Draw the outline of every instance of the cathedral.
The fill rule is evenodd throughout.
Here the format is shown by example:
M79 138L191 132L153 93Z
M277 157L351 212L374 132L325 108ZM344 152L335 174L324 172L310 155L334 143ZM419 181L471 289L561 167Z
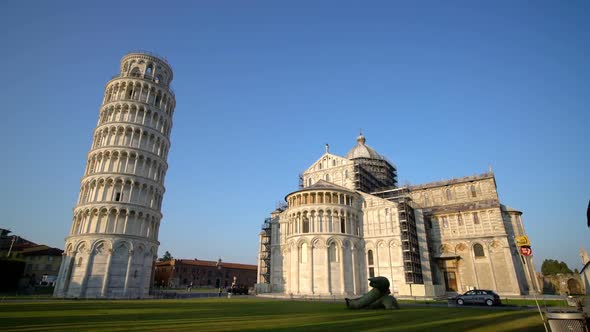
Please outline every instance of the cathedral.
M521 256L514 238L526 235L521 218L522 213L499 202L494 172L410 186L398 186L396 166L366 144L366 139L361 133L355 146L343 157L331 153L326 144L326 152L300 175L299 190L286 195L285 202L265 220L259 238L258 280L257 292L289 296L335 296L339 297L361 295L368 291L368 277L383 276L390 280L392 293L396 296L420 296L433 297L464 292L471 289L491 289L502 295L534 294L540 291L531 256Z

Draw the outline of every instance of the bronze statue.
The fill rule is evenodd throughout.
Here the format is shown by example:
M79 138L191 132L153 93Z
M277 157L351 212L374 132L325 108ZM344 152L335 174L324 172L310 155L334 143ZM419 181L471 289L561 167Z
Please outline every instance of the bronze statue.
M374 288L366 294L359 298L353 299L345 298L347 308L352 309L359 309L363 308L374 309L379 309L383 308L388 309L400 309L396 299L390 295L390 281L385 277L373 277L368 279L370 281L369 285Z

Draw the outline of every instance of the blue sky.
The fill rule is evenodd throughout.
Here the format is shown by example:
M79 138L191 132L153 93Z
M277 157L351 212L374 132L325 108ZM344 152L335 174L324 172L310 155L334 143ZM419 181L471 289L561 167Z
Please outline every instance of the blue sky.
M160 256L166 249L176 257L256 263L258 227L279 200L297 188L297 175L322 154L328 142L332 152L343 156L353 145L361 127L369 145L398 165L400 182L415 184L485 172L492 164L502 202L521 210L527 231L531 239L538 270L544 258L564 260L573 268L580 268L579 248L590 249L590 230L584 225L589 194L590 52L590 4L586 1L403 2L287 1L132 2L4 1L0 5L1 74L0 95L2 101L0 131L3 148L0 197L1 226L36 242L62 247L67 236L106 82L118 71L120 57L137 48L156 52L166 57L175 69L173 85L177 98L160 233Z

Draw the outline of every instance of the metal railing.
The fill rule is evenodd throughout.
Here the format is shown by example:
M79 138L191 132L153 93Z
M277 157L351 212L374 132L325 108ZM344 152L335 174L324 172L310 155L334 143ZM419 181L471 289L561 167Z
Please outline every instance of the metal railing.
M138 50L133 50L124 55L124 57L129 55L132 54L144 54L155 57L162 61L172 68L171 64L168 62L167 58L158 54L154 52L149 51L140 49L136 49Z

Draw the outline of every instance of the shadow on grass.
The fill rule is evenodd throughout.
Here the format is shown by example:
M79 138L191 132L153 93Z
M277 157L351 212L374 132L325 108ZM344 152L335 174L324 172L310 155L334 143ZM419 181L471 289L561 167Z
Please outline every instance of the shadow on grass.
M70 330L101 331L224 331L232 330L251 331L454 331L543 331L543 326L538 313L527 311L512 311L454 308L408 307L392 311L347 310L343 303L299 302L253 299L207 299L201 300L116 301L67 301L56 303L0 303L0 317L4 331Z

